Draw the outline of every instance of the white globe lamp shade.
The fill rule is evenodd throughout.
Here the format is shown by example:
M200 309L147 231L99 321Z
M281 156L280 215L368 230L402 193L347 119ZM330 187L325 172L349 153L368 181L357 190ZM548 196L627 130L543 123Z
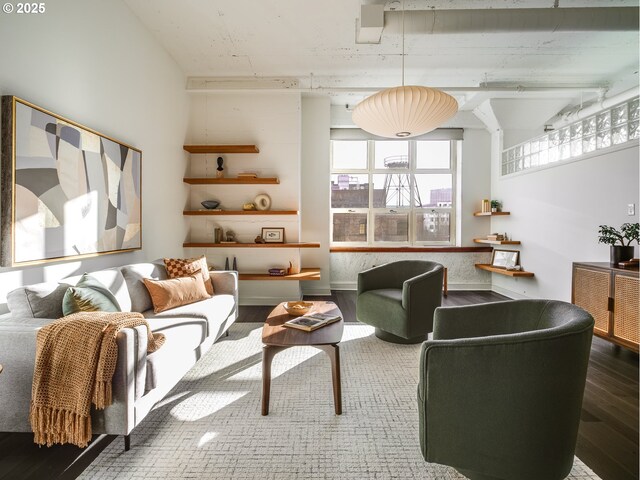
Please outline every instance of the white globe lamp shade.
M352 116L354 123L362 129L375 135L388 138L407 138L430 132L454 116L458 110L458 104L454 97L446 93L436 89L420 86L402 86L383 90L366 98L357 105L353 111Z

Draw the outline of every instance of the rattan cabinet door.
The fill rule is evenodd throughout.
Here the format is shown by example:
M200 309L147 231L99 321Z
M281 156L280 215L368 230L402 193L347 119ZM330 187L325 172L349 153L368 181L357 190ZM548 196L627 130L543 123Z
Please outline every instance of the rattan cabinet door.
M639 326L639 293L640 283L638 278L622 275L615 275L614 285L615 289L614 308L613 316L614 320L613 335L616 337L638 345L640 339Z
M610 288L610 273L607 271L593 270L579 267L575 267L574 272L574 299L573 303L587 311L594 317L595 323L594 329L605 335L609 335L609 316L608 303Z

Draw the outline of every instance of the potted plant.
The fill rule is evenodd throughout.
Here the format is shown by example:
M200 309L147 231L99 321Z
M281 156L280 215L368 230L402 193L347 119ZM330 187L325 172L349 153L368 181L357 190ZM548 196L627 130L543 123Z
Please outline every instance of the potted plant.
M634 241L640 243L640 223L625 223L621 225L620 230L606 225L599 225L599 243L610 244L610 263L617 265L619 262L629 260L634 257L634 247L630 244Z
M490 204L491 206L491 212L497 212L501 211L501 209L502 205L500 201L496 200L491 200Z

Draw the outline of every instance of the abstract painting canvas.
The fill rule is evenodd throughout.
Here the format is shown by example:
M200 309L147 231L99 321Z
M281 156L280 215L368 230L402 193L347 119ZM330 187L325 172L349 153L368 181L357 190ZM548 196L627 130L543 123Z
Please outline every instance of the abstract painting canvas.
M133 250L142 248L141 227L141 151L110 138L13 96L2 96L1 244L1 266L13 266Z

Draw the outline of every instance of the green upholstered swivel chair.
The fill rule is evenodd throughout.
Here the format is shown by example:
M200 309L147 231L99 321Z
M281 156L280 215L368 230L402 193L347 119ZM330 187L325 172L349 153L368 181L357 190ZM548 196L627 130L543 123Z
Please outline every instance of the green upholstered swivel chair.
M418 393L420 442L423 455L426 461L452 466L472 480L557 480L565 478L570 472L573 462L594 323L591 315L575 305L559 301L537 300L515 300L511 301L460 307L438 308L435 313L433 339L424 343L421 351Z
M375 333L378 338L395 343L418 343L424 341L428 333L432 331L434 310L441 305L443 276L444 266L434 262L417 260L404 260L381 265L359 273L357 290L356 315L359 321L376 327Z

